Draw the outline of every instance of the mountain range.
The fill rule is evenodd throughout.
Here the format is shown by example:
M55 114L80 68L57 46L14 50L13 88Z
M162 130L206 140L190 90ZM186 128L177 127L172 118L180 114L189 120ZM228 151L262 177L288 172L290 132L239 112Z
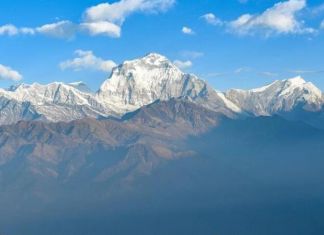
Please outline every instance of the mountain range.
M194 75L184 73L165 57L157 54L150 54L142 58L125 62L113 69L111 76L105 81L97 92L93 92L83 83L54 83L47 85L34 84L30 85L22 84L0 92L0 234L27 235L113 234L118 235L138 234L147 235L211 234L288 235L318 235L323 231L324 204L323 169L324 136L323 113L324 97L322 92L312 84L299 77L275 82L267 86L246 91L234 89L221 93Z
M323 119L323 113L324 97L322 92L311 83L306 81L299 77L281 81L276 81L264 87L245 91L245 90L232 89L226 92L218 92L206 82L191 74L184 73L165 57L159 54L151 53L144 57L130 61L126 61L122 64L114 68L110 76L101 86L97 92L92 92L83 82L67 84L57 82L46 85L34 84L30 85L22 84L6 90L0 89L0 124L12 124L22 120L37 120L53 122L66 121L64 122L85 118L101 118L114 117L119 118L128 113L155 102L159 100L164 101L173 98L179 98L193 102L211 110L222 113L231 118L238 118L248 116L271 116L276 114L299 120L304 120L314 125L319 125Z

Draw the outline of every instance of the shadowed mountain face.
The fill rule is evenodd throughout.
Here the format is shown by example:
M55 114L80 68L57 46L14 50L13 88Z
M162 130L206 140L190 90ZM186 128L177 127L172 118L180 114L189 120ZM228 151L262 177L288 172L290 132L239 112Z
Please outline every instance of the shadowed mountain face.
M0 127L0 233L9 234L45 235L50 234L148 234L198 234L289 235L320 234L324 229L324 200L323 173L324 131L311 127L304 123L288 121L278 116L232 120L219 113L204 108L194 103L173 99L169 101L156 102L124 117L120 120L108 119L86 119L65 123L19 122L14 125Z
M20 122L15 125L0 127L0 204L3 208L0 212L0 217L5 219L10 213L14 215L22 210L31 211L45 210L44 206L59 203L67 203L78 199L82 204L100 200L107 201L112 193L125 193L138 177L150 175L155 168L166 162L181 158L193 156L193 152L186 147L185 138L190 135L197 135L218 124L223 116L200 107L194 104L177 100L171 100L167 102L159 102L143 108L135 113L126 116L121 120L103 120L87 119L66 123Z
M129 160L134 161L133 156L144 157L156 157L167 160L183 156L181 142L189 135L196 135L203 132L216 125L223 116L190 103L177 100L172 100L168 102L158 102L126 116L121 120L115 120L109 119L103 120L87 119L64 123L23 122L13 125L0 127L0 164L4 168L19 159L19 164L24 164L29 174L37 176L66 181L78 176L79 173L88 162L88 156L107 155L106 160L110 161L110 155L114 156L118 152L123 152L126 158L130 155Z

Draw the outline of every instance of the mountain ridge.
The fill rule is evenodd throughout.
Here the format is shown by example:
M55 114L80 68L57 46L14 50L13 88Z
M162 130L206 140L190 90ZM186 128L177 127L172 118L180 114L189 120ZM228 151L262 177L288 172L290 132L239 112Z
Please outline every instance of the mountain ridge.
M304 113L312 114L309 123L320 123L317 119L324 120L323 116L324 94L312 84L299 77L275 82L263 87L249 90L231 89L225 92L218 92L206 82L194 75L183 72L164 56L155 53L151 53L141 58L126 61L113 69L109 78L105 80L97 92L93 92L82 82L66 84L61 82L55 82L45 85L35 83L30 85L24 84L13 86L7 90L0 88L0 125L16 123L21 120L35 120L52 122L69 121L86 118L122 118L125 114L133 112L145 106L160 100L164 101L176 98L180 98L197 104L214 111L222 113L226 116L234 119L249 116L270 116L276 114L284 116L292 116L296 119Z

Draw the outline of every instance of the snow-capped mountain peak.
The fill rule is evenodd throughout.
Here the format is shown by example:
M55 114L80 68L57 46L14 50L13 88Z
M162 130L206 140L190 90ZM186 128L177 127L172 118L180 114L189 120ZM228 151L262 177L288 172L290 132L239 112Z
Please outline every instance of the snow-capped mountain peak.
M286 80L288 82L293 85L302 85L306 83L306 81L301 76L297 76Z
M31 120L38 119L50 121L69 121L86 117L92 117L107 116L108 110L99 103L95 98L93 94L83 91L80 87L81 84L67 84L59 82L55 82L45 85L34 83L30 85L22 84L15 86L8 90L0 90L0 124L4 124L13 123L20 120Z
M297 91L294 89L300 90L304 92L304 96L307 97L311 98L313 97L317 97L321 98L322 96L322 91L318 88L312 83L310 82L306 82L302 77L298 76L299 77L292 78L284 81L285 84L283 92L282 91L281 95L288 95L293 93Z
M132 71L136 71L141 69L145 70L164 69L177 69L179 73L180 72L181 72L173 63L164 56L156 53L150 53L145 56L141 58L136 58L138 59L124 61L122 64L113 69L112 73L125 72L131 73Z
M173 65L172 64L165 56L164 56L157 53L150 53L145 56L139 59L136 59L131 61L127 61L124 63L139 63L146 64L152 66Z
M233 89L226 92L226 97L244 110L257 116L266 115L266 116L284 112L289 112L297 108L303 107L302 109L310 111L316 111L321 110L324 101L322 92L314 84L305 81L302 77L298 76L298 77L280 81L276 81L266 86L259 88L245 91Z
M207 98L208 95L216 97L217 93L202 80L193 75L184 73L165 57L155 53L151 53L142 58L124 62L113 70L111 76L102 85L97 94L97 99L104 103L118 113L124 113L135 110L145 105L152 103L157 100L166 100L173 98L185 97L192 100L196 100L199 98ZM217 97L222 105L225 105L221 98Z

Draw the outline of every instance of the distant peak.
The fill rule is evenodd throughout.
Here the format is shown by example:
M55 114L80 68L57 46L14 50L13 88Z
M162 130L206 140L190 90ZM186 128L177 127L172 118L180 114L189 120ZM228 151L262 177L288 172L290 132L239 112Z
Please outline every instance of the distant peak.
M251 92L260 93L270 89L272 89L272 87L283 87L283 89L288 89L292 88L310 86L315 86L311 83L306 81L300 76L297 76L292 78L283 80L276 80L268 85L258 88L252 89L250 90Z
M88 92L92 92L91 90L84 82L80 81L78 82L73 82L68 84L68 85L81 91Z

